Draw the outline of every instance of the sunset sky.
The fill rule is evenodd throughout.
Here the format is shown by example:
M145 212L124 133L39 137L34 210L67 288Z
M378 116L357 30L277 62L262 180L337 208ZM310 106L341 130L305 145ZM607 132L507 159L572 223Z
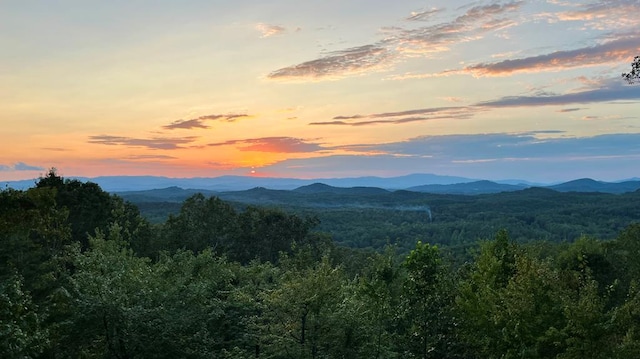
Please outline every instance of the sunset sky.
M640 84L629 85L620 78L640 51L640 0L577 1L569 0L510 1L320 0L206 0L49 0L0 0L0 180L30 179L55 166L63 176L156 175L171 177L214 177L228 174L304 178L372 176L388 177L413 173L429 173L487 179L519 179L548 182L587 177L606 181L640 177Z

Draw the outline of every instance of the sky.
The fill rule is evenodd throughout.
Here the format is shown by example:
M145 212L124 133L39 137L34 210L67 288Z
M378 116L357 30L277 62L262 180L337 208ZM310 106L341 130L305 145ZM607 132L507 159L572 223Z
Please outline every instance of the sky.
M581 1L567 0L482 1L350 0L206 0L0 0L0 180L35 179L54 167L63 176L151 175L182 178L230 175L301 178L325 178L369 176L391 177L414 173L429 173L490 180L511 179L551 182L587 177L611 182L640 176L640 84L627 84L621 76L640 52L640 0Z

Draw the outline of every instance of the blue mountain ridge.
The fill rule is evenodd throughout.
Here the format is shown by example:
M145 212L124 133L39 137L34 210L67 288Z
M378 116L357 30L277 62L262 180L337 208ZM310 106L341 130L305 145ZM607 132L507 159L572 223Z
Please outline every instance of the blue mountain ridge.
M359 194L371 194L397 190L449 194L482 194L515 191L533 187L542 187L561 192L594 192L617 193L633 192L640 189L640 180L635 179L618 182L606 182L585 178L552 185L538 184L520 180L491 181L431 174L413 174L387 178L379 177L328 178L320 179L273 178L240 176L231 176L187 178L174 178L154 176L108 176L91 178L79 177L68 177L74 179L98 183L105 191L119 193L124 192L157 191L156 196L183 198L183 191L194 193L201 191L211 194L218 192L243 191L259 187L275 190L294 190L300 193L318 193L325 192ZM19 181L8 181L0 182L0 186L18 189L25 189L35 186L36 179Z

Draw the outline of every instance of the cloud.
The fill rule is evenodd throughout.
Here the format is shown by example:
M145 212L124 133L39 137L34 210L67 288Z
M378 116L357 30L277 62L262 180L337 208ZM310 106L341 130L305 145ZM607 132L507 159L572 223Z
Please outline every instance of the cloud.
M164 129L172 130L175 129L186 129L201 128L205 129L210 127L205 125L204 125L202 119L193 119L189 120L177 120L168 125L163 126Z
M432 17L442 11L442 9L432 8L432 9L415 12L412 12L410 16L406 18L406 20L413 21L426 21L431 20Z
M132 160L159 160L176 159L176 157L165 155L130 155L125 158L125 159Z
M361 152L350 155L334 155L301 159L289 159L260 169L278 173L282 176L324 177L378 175L398 175L412 173L434 173L463 176L468 178L501 179L513 178L514 173L526 180L547 182L585 177L614 180L636 176L637 163L640 158L640 134L607 134L590 137L548 137L559 131L547 131L520 133L497 133L466 135L424 136L393 143L349 146L350 151Z
M177 138L157 137L146 139L126 137L106 135L89 136L89 143L116 146L141 147L157 150L170 150L183 148L181 145L192 143L198 137L181 137Z
M351 151L355 155L324 156L319 158L290 160L271 166L272 171L290 169L294 166L304 172L312 172L316 170L326 170L347 171L351 165L365 173L377 163L378 168L395 169L410 169L414 172L449 173L453 170L474 178L483 177L478 173L472 176L473 170L489 164L494 168L511 175L514 167L520 166L533 176L535 171L542 173L553 163L558 163L568 166L566 170L570 169L579 161L584 170L594 170L588 165L606 159L629 165L640 159L640 134L607 134L590 137L572 137L564 136L564 132L555 130L545 130L520 133L465 134L434 136L420 136L403 141L379 144L360 144L341 147L340 149ZM570 177L576 175L569 172Z
M29 165L23 162L19 162L14 165L14 170L19 171L39 171L44 170L44 168L39 166L35 166Z
M281 26L262 23L258 23L257 25L256 23L255 29L259 31L261 34L261 38L266 38L282 34L286 31L286 28L285 28Z
M517 146L537 141L534 133L514 134L494 133L492 134L449 135L435 136L422 136L399 142L376 144L362 144L355 146L349 146L348 149L352 151L369 153L373 151L391 155L398 155L459 160L482 159L506 156L511 157L517 154L514 150Z
M515 25L514 21L502 15L514 12L520 8L524 2L520 1L515 1L504 4L492 4L472 7L449 23L443 23L431 26L400 31L397 37L398 45L401 52L426 54L445 51L455 44L480 39L487 32L499 30Z
M562 106L572 104L579 104L625 100L640 100L640 87L636 86L627 86L623 84L617 78L604 83L598 88L593 88L562 94L558 94L534 96L509 96L494 100L477 103L475 106L494 108L513 107L527 107L557 105Z
M163 126L163 128L168 130L181 129L186 129L201 128L206 129L210 127L204 124L207 121L214 121L216 120L228 122L233 122L240 118L249 117L249 115L245 114L218 114L214 115L208 115L186 120L177 120L168 125Z
M562 94L543 92L528 96L509 96L481 102L467 106L440 107L406 110L402 111L367 114L343 115L336 116L330 121L312 122L308 125L321 126L361 126L383 124L396 124L443 119L453 119L457 120L470 118L481 112L488 111L492 109L516 107L563 106L577 104L632 100L640 100L640 86L625 85L618 78L588 82L588 87ZM580 107L563 108L556 111L562 113L578 111L585 109Z
M374 43L333 52L314 60L308 61L295 65L282 68L270 73L267 78L273 80L300 81L315 81L340 79L345 77L388 70L395 63L404 57L445 51L454 44L479 39L486 33L503 29L515 25L514 21L505 16L518 10L524 2L514 1L504 4L494 4L472 7L452 21L430 26L420 27L415 29L387 28L385 32L388 36L384 39ZM415 13L407 19L412 20L423 20L441 10L429 10Z
M592 120L609 121L616 120L633 119L637 117L626 117L619 115L595 116L597 115L588 115L582 117L581 120L588 121Z
M522 134L507 134L503 133L472 135L431 136L418 137L402 143L392 144L387 146L392 153L399 153L419 155L428 154L453 160L498 159L496 160L541 158L548 159L556 157L565 157L570 158L581 157L621 155L640 155L640 147L632 145L640 139L640 134L611 134L588 137L560 137L552 138L542 137L534 133L529 132Z
M292 66L279 69L269 74L268 78L274 80L306 80L337 79L348 76L365 73L371 71L380 71L387 68L390 64L393 57L391 51L383 47L376 45L367 45L334 52L333 52L324 57Z
M391 80L423 79L441 77L462 74L470 74L476 77L507 76L516 73L532 73L546 71L557 71L574 68L598 66L611 64L628 63L640 49L640 33L620 35L616 38L597 45L570 50L563 50L541 55L505 60L497 62L482 63L465 67L461 69L452 69L436 73L413 74L409 73L390 77Z
M418 109L395 112L377 113L365 115L335 116L332 121L320 122L313 122L309 125L332 125L355 126L361 126L383 124L398 124L443 119L466 119L471 117L476 113L484 109L464 106L458 107L442 107Z
M308 124L310 125L353 125L349 122L342 121L334 120L336 121L312 122Z
M458 72L465 73L469 73L477 77L488 76L503 76L518 72L534 72L554 70L560 70L570 68L593 66L614 63L618 63L627 61L640 51L640 36L632 36L610 41L599 45L571 50L559 51L547 54L517 59L512 59L491 63L483 63L466 67Z
M640 26L640 18L638 15L640 12L640 3L636 0L608 0L604 1L599 1L586 4L578 4L579 9L575 10L567 11L547 16L555 20L564 21L580 21L585 23L587 27L600 30L611 29L632 28Z
M8 165L0 164L0 171L2 172L17 171L43 171L44 169L43 167L30 165L23 162L18 162L12 165Z
M276 153L307 153L324 151L328 149L320 144L297 138L287 137L267 137L263 138L247 139L237 140L233 140L217 143L212 143L208 146L237 146L237 149L241 151L250 151Z

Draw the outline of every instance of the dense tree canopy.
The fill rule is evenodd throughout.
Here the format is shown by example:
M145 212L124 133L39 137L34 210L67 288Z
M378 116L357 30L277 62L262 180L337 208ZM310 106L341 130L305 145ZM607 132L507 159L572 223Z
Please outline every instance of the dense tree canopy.
M491 239L485 239L462 259L450 257L456 253L428 242L430 234L405 239L414 243L408 253L391 244L379 252L349 249L331 244L326 236L312 231L318 221L272 208L236 207L215 197L194 196L185 201L180 212L161 224L150 226L129 202L105 193L96 185L66 180L51 173L34 188L23 191L0 189L0 357L5 358L307 358L628 358L640 357L640 224L632 224L610 241L582 235L577 241L560 243L515 241L506 230L496 230Z

